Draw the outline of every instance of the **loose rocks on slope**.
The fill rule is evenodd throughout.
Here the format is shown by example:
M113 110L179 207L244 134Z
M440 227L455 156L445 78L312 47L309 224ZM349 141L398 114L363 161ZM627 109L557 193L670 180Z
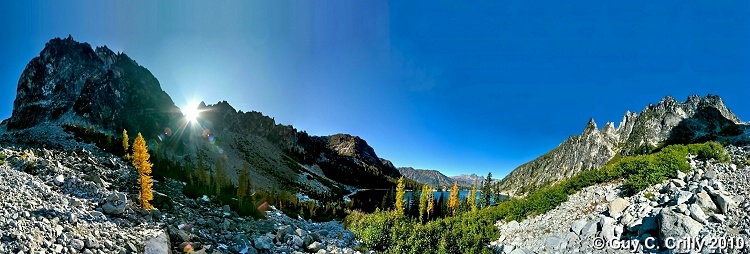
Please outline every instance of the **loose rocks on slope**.
M107 154L97 154L81 148L69 150L29 149L6 147L1 151L8 158L0 168L0 226L0 253L141 253L145 252L158 253L166 249L180 254L189 243L196 253L296 253L356 253L352 248L357 246L353 233L344 229L340 222L314 223L310 221L292 219L275 209L268 212L267 219L256 220L239 216L220 204L185 197L181 192L183 183L168 179L164 182L157 182L154 188L166 193L154 192L158 196L166 196L171 203L170 210L145 212L139 208L132 198L137 196L135 170L120 159Z
M663 242L669 237L676 239L692 238L700 240L721 239L746 244L733 248L713 249L708 246L695 245L690 249L677 249L677 252L688 251L707 253L722 251L729 253L748 253L750 244L750 201L747 197L750 192L750 166L738 168L736 162L750 155L750 147L744 148L729 146L727 150L734 163L724 164L711 160L706 162L689 158L693 171L688 174L680 174L677 178L650 187L634 196L621 198L607 198L619 194L620 184L607 184L588 187L570 196L568 201L543 215L528 218L522 222L497 222L502 237L491 244L498 254L525 251L539 253L591 253L596 252L621 253L665 251L670 243ZM596 238L624 244L618 249L607 246L600 248L594 247ZM650 239L657 246L656 250L648 248L645 242Z

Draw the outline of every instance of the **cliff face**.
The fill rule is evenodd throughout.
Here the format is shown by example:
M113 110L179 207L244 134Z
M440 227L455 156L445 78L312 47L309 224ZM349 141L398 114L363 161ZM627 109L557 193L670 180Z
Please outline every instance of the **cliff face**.
M678 102L673 98L668 96L655 105L649 105L639 114L627 111L617 127L609 121L602 129L598 129L593 119L590 120L580 135L570 137L553 150L517 168L501 181L501 190L519 194L543 185L557 182L569 178L582 171L602 167L618 153L625 155L647 152L661 145L717 140L741 142L746 139L728 136L722 133L722 128L742 123L724 104L719 96L709 95L704 98L693 95L684 102Z
M66 40L57 38L49 41L38 57L34 58L28 63L19 80L12 116L7 121L8 129L21 129L31 127L41 123L81 123L98 126L104 129L115 132L125 129L151 135L159 132L171 122L182 115L171 99L160 87L159 83L150 72L122 53L117 54L105 47L99 47L93 50L89 44L76 42L69 36Z
M98 132L113 134L116 138L126 128L131 135L140 132L146 139L155 157L179 164L186 162L196 165L200 163L211 169L220 166L227 169L226 173L236 185L237 171L248 164L255 187L281 188L293 191L313 189L318 192L341 191L345 185L369 188L389 188L400 174L389 161L379 158L372 147L359 137L346 134L327 136L312 136L291 126L278 124L273 119L258 112L239 112L225 101L212 105L200 104L201 113L197 122L188 122L167 93L163 91L158 81L150 72L123 53L114 53L105 46L92 49L89 44L77 42L70 37L51 39L40 54L29 62L19 80L12 116L4 121L9 131L20 131L37 126L59 126L67 124L90 126Z

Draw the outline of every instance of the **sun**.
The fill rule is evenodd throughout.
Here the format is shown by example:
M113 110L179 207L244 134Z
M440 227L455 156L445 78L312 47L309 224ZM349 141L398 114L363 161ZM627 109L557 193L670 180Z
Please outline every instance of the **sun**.
M198 104L194 102L190 102L183 110L182 108L182 112L186 119L190 122L195 122L197 119L199 115Z

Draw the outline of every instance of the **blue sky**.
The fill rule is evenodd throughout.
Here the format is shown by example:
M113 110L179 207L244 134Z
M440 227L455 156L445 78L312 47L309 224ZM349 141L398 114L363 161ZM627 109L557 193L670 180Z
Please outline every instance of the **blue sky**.
M651 2L553 1L393 1L292 2L280 1L217 1L120 1L112 5L96 1L3 1L0 5L0 34L0 118L9 118L19 76L30 59L38 55L47 40L71 34L76 40L124 52L151 71L180 107L195 99L211 104L223 100L244 111L256 110L315 135L349 133L365 138L381 157L392 160L396 166L436 169L448 175L491 172L497 177L557 146L570 135L578 135L592 116L601 128L607 120L618 123L627 109L636 112L670 94L682 102L691 94L718 94L742 120L750 120L750 108L747 102L750 77L750 4L746 1L682 2L678 5Z

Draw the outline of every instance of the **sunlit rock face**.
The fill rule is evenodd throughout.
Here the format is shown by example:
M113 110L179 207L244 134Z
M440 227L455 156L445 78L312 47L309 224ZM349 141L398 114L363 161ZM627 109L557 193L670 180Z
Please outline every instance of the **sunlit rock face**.
M28 63L19 80L11 118L7 122L8 129L23 129L43 123L75 124L90 125L102 129L116 132L126 129L136 132L143 132L145 136L156 133L167 127L170 121L177 120L180 115L179 110L168 95L162 90L158 82L150 72L122 53L114 53L105 46L94 49L87 43L79 43L69 37L65 39L56 38L49 41L38 57L34 58Z
M730 143L747 142L747 134L743 137L722 137L721 128L742 123L725 105L719 96L709 95L703 98L693 94L684 102L678 102L669 95L655 105L649 105L639 115L628 110L617 127L609 121L600 131L592 118L580 135L570 137L553 150L517 168L501 181L501 189L516 194L521 194L547 184L552 184L571 177L585 170L600 168L619 153L626 155L642 153L661 145L698 142L713 140L725 141Z

